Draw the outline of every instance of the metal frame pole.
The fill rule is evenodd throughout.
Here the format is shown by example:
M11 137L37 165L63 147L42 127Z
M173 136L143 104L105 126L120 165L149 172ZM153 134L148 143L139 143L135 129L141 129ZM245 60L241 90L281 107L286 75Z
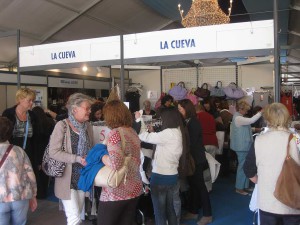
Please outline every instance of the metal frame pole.
M274 28L274 79L275 83L274 92L274 101L276 102L280 102L280 88L281 82L280 63L280 53L278 37L278 0L274 0L273 6Z

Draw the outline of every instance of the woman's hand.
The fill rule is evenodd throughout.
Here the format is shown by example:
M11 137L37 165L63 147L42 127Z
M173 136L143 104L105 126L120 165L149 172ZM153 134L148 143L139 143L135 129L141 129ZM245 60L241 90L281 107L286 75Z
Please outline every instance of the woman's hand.
M76 161L77 162L84 166L86 166L87 163L86 162L85 158L81 157L82 156L77 156Z
M102 162L107 166L110 166L111 164L111 162L108 155L104 155L102 158Z
M32 212L34 212L36 210L37 206L37 201L36 197L33 197L33 198L29 200L29 206Z
M141 115L139 111L137 111L133 114L135 114L135 119L137 120L141 118Z

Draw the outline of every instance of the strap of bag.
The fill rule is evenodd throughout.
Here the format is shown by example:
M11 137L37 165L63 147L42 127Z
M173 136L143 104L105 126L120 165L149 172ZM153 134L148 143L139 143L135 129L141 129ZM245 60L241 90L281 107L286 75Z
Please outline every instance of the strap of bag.
M291 158L289 148L290 150L290 142L293 138L293 134L290 134L289 137L287 147L287 152L286 159L287 159Z
M185 83L182 81L178 83L177 86L179 86L183 88L185 88Z
M6 151L3 156L0 162L0 168L1 168L3 164L10 152L13 147L13 146L11 143L6 150Z
M27 122L26 123L25 134L23 144L23 149L25 150L27 142L28 133L29 127L29 116L27 111L26 116L27 120L26 118Z
M208 89L208 84L207 83L203 83L201 87L201 88L206 89Z

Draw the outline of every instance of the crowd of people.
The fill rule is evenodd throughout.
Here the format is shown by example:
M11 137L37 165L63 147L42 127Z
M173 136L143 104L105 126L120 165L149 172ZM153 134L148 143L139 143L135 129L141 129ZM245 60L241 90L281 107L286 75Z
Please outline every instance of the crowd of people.
M222 173L227 174L229 170L229 152L236 155L237 160L235 192L241 195L248 195L252 191L249 185L249 180L259 184L259 204L261 225L298 225L300 221L300 210L291 208L278 201L272 194L285 157L285 147L289 133L290 117L284 105L280 103L272 103L264 108L258 107L253 108L245 101L237 101L235 114L230 112L228 102L222 99L209 98L195 105L187 98L176 102L170 94L163 97L157 109L154 111L149 100L144 101L144 109L138 112L131 112L123 102L117 99L106 102L98 101L82 93L75 93L70 95L66 104L67 113L58 116L54 111L37 106L33 107L35 99L35 92L28 88L20 88L16 94L16 105L5 110L0 118L0 158L5 158L0 164L0 208L1 224L26 224L28 208L34 211L37 207L37 199L47 198L49 178L42 170L42 160L46 146L49 145L49 157L66 164L62 177L55 177L54 191L56 197L61 200L67 220L67 225L76 225L82 222L82 214L86 200L86 193L78 187L81 169L87 165L86 157L94 145L92 122L103 121L110 130L104 142L107 152L101 159L103 164L117 171L123 166L126 156L131 156L125 181L115 188L105 187L101 188L95 187L94 193L90 193L90 198L97 197L97 225L131 225L135 219L137 207L145 185L150 185L152 204L156 225L180 225L183 219L196 219L198 225L205 225L213 222L213 210L209 193L213 187L205 182L204 173L209 167L206 154L210 154L215 159L218 155L218 149L222 148ZM150 116L161 121L159 126L143 123L143 115ZM291 156L300 165L299 150L294 142L291 149ZM189 155L191 155L194 167L192 173L187 173ZM253 139L253 134L262 132L262 126L268 126L268 131ZM223 141L221 147L217 135L218 130L224 132ZM188 190L183 190L182 184L186 184Z

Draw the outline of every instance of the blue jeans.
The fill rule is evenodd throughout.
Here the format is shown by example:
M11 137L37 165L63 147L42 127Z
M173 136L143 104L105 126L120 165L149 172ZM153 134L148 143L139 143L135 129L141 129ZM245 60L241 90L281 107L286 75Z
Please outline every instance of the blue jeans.
M245 152L241 151L236 151L237 156L238 160L238 165L236 177L236 182L235 187L238 189L242 189L249 188L249 180L246 176L243 170L243 166L245 162L246 157L248 153L248 151Z
M151 194L155 217L155 224L158 225L167 225L167 221L169 225L177 225L177 218L174 206L174 192L176 192L178 188L177 184L173 185L151 185Z
M5 203L0 203L0 225L25 225L27 220L27 214L29 206L29 200L19 200L21 201L17 201Z

